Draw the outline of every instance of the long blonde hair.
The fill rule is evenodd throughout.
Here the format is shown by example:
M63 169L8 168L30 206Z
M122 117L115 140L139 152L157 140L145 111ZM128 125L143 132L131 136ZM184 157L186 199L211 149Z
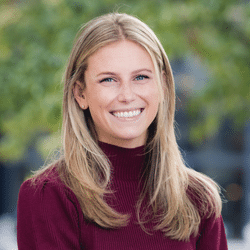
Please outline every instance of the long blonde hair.
M126 14L112 13L90 20L79 32L70 56L65 76L63 107L63 147L64 153L61 159L57 161L58 171L62 180L76 195L86 218L105 228L117 228L127 225L130 216L116 212L102 199L106 193L111 192L108 187L110 179L110 162L98 145L98 140L89 110L82 110L74 98L73 91L76 81L80 81L85 89L84 73L87 68L88 58L100 48L114 42L126 39L141 45L149 54L154 64L160 96L159 110L155 119L148 129L148 136L146 146L147 165L145 165L145 183L137 207L138 222L145 231L145 213L140 212L143 199L148 198L148 205L146 212L151 214L151 218L157 220L156 230L162 230L169 238L188 241L191 235L197 236L201 217L220 216L222 204L218 185L208 177L185 166L177 144L174 129L175 95L174 80L168 58L161 44L152 30L145 24L135 17ZM51 166L37 172L36 177L40 176L43 172Z

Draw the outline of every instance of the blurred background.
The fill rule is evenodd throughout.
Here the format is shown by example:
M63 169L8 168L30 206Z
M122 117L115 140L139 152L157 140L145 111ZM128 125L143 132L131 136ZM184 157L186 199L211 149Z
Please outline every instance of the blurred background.
M153 29L163 45L170 60L175 77L177 98L176 129L179 144L188 165L196 170L207 174L220 184L223 190L224 200L222 213L230 249L250 249L250 118L250 5L249 0L149 0L145 1L137 0L14 0L7 1L0 0L0 205L0 250L16 249L16 210L19 188L22 182L30 175L32 170L37 170L53 152L61 146L60 131L61 126L62 76L77 32L82 25L94 17L110 12L118 11L134 15L146 23Z

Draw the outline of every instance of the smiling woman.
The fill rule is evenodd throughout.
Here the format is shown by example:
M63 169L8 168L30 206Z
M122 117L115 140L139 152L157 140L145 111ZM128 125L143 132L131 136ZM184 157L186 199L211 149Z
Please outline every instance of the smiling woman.
M171 250L184 249L200 249L226 250L227 246L221 211L222 204L218 186L212 179L185 166L176 142L174 128L175 96L173 74L166 53L152 30L145 24L136 18L126 14L113 13L96 18L85 25L80 31L68 62L65 76L63 110L63 137L64 145L62 157L54 163L39 170L33 177L22 184L19 194L17 222L17 234L19 249L100 249L104 250L119 249L167 249Z

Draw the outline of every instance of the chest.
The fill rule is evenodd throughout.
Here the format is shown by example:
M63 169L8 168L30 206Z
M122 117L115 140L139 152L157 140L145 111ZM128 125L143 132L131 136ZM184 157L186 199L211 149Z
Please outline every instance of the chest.
M196 240L192 238L189 242L182 242L165 237L163 233L158 231L151 234L144 232L138 223L136 213L136 203L139 196L138 183L130 182L120 182L119 185L113 185L114 194L108 196L107 199L108 204L121 213L126 213L130 215L130 222L128 226L117 229L103 229L94 224L90 223L87 225L83 222L81 223L83 226L81 230L81 240L84 246L83 249L92 250L131 250L129 249L144 250L154 249L161 250L196 250Z
M92 250L130 250L134 249L139 250L151 250L155 249L160 250L196 250L196 242L193 237L189 242L182 242L170 239L165 237L162 232L156 232L153 234L148 234L142 230L140 226L135 222L131 222L127 227L114 230L101 229L93 225L89 226L87 235L84 231L81 237L84 244L83 249Z

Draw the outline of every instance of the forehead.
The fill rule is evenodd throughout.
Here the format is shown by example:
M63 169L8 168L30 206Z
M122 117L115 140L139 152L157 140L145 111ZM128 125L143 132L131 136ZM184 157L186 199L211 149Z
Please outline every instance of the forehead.
M88 59L88 70L95 71L112 69L120 71L121 70L135 70L138 68L149 68L154 71L153 63L151 57L147 51L140 45L138 43L126 40L115 42L107 45L99 49L92 55Z

